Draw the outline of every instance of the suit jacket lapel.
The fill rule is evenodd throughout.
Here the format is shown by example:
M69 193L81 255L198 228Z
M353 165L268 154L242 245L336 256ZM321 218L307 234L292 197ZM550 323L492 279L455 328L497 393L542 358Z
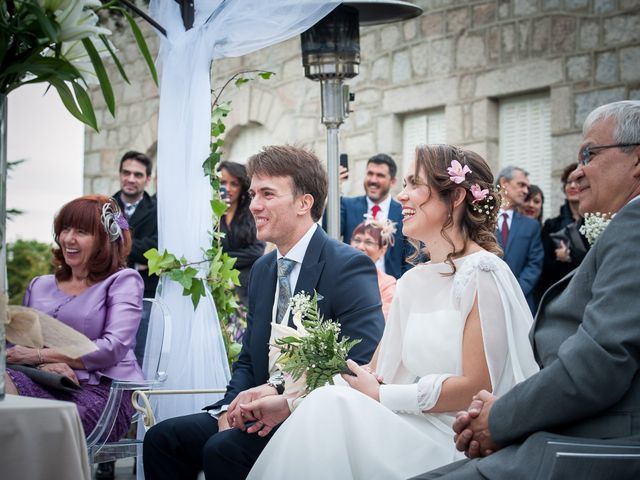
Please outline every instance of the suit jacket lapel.
M324 259L321 258L321 254L324 243L327 241L328 237L321 228L317 228L307 248L293 294L299 293L303 291L311 296L316 289L324 264ZM288 325L293 327L292 319L289 316Z
M513 247L515 235L521 227L521 221L520 214L514 211L510 229L509 230L509 236L508 234L506 249L503 245L503 249L505 252L505 257L509 254Z
M535 331L539 321L540 315L547 303L554 298L565 289L577 270L577 267L564 277L549 287L544 293L540 300L537 310L535 314L533 323L529 333L529 337L534 353L537 362L540 364L540 360L538 357L535 346Z

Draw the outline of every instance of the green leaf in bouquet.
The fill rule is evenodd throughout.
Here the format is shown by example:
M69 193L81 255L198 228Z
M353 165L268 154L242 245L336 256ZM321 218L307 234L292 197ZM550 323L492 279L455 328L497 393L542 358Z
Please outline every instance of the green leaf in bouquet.
M111 84L106 70L99 53L89 38L82 39L82 43L91 61L98 79L105 102L112 116L115 116L115 98Z
M53 43L57 43L59 28L59 26L48 17L37 3L32 3L28 1L21 4L22 6L29 10L32 15L36 18L38 24L41 28L44 35Z
M87 123L93 127L95 125L94 129L98 131L97 121L91 100L86 90L76 81L71 82L74 92L77 103L85 117L88 119L89 123Z

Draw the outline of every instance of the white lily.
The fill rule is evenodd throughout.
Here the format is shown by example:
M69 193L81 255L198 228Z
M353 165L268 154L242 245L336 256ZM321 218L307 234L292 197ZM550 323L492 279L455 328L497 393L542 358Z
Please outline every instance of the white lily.
M97 85L99 82L92 63L88 54L83 44L79 39L75 41L62 43L61 52L61 56L72 64L81 74L86 83L90 85ZM90 39L101 58L109 57L109 52L103 43L92 38ZM48 50L45 55L53 55L53 51Z
M83 39L89 37L96 37L101 34L110 35L111 31L107 28L96 26L99 19L93 9L102 5L98 0L76 0L68 2L65 0L42 0L46 2L57 3L60 5L60 9L56 10L54 14L56 20L60 27L60 35L58 39L61 42L65 42Z
M51 12L53 13L59 10L66 9L73 0L39 0L39 4L45 12Z

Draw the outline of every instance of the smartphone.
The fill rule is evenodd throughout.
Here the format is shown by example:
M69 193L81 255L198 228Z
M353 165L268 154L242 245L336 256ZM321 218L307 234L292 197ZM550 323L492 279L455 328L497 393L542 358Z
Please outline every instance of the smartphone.
M348 170L349 169L348 164L348 155L343 153L344 154L340 154L339 163L339 165L343 167Z
M226 201L228 197L228 193L227 188L225 185L220 185L219 192L220 190L220 195L221 199Z

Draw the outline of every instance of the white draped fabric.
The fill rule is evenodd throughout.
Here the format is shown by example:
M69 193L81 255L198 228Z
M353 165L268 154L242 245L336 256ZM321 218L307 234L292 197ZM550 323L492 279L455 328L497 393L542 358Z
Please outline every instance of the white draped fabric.
M203 260L203 251L210 246L211 213L210 204L211 193L208 179L204 177L201 165L209 153L211 111L210 68L212 59L245 54L289 38L309 28L338 5L339 1L303 0L195 0L195 27L185 32L178 4L171 0L151 0L151 16L167 30L167 37L162 37L158 61L160 80L160 106L158 132L158 200L159 250L167 249L179 258L183 256L190 262ZM190 297L182 297L182 287L175 282L165 280L163 289L158 294L169 308L173 319L172 351L166 388L220 388L226 385L230 374L227 364L217 313L209 292L194 312ZM205 405L214 402L219 396L175 395L157 398L156 413L159 420L197 412ZM207 265L201 264L201 276L206 275Z

